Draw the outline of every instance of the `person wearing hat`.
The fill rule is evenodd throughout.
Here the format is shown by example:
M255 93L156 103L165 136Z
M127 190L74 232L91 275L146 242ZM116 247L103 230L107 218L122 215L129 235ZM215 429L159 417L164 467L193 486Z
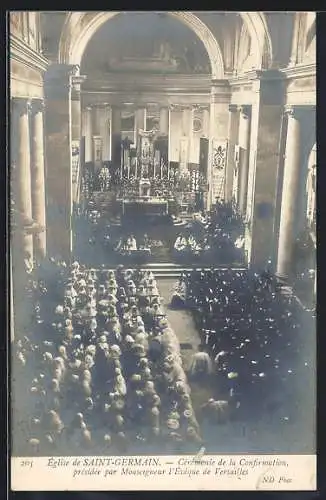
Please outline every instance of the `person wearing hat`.
M135 358L135 361L138 361L140 358L145 357L146 357L146 352L144 346L140 344L134 343L131 347L131 351Z
M94 306L96 303L96 296L97 292L95 287L94 284L88 284L86 290L87 295L90 299L90 302L94 303Z
M160 427L160 412L159 408L157 406L153 407L147 407L146 410L146 417L145 417L149 427L152 429L154 428L159 429Z
M126 383L124 378L121 374L121 371L120 374L116 376L116 382L114 388L114 389L117 393L123 397L125 397L127 393L127 388Z
M110 346L110 356L113 358L111 359L116 359L120 358L121 354L121 350L119 346L115 344Z
M115 272L112 270L108 270L106 273L106 278L107 280L114 279L115 279ZM123 270L123 266L121 265L119 266L118 267L118 268L122 268Z
M67 341L71 341L73 337L73 328L72 323L70 319L66 319L65 321L64 334L65 338Z
M108 320L112 321L119 317L118 316L115 304L111 303L107 306Z
M156 335L156 336L150 338L149 342L148 351L148 357L153 363L157 363L162 357L164 352L164 347L162 343L162 339L160 335Z
M119 288L116 295L119 301L124 301L124 300L126 297L126 292L124 287L119 287Z
M108 293L106 297L107 303L108 301L108 306L112 305L115 306L116 306L116 305L118 301L118 300L115 296L114 294L110 293Z
M106 433L103 438L103 449L104 451L112 447L112 439L110 434Z
M194 379L205 382L209 376L213 373L213 365L211 359L209 355L206 351L205 346L199 345L198 352L194 354L191 362L190 369L190 376Z
M190 427L194 428L197 434L200 435L200 427L197 420L192 407L191 403L187 405L182 413L181 417L182 423L182 427L186 429Z
M191 442L199 445L203 443L203 441L199 434L198 433L195 427L189 426L186 432L187 440Z
M88 275L89 279L91 279L95 281L97 281L97 274L95 269L92 269L90 270Z
M145 332L141 331L138 331L138 328L137 331L135 335L134 334L135 343L141 345L145 350L146 352L148 349L148 336Z
M61 305L57 305L55 309L55 314L60 317L64 315L64 307Z
M229 419L230 415L230 410L228 401L224 400L214 400L214 398L210 398L205 404L201 406L201 411L204 418L206 417L213 424L222 424L226 423Z
M106 294L106 290L104 284L100 284L98 288L97 295L97 300L100 301L105 298Z
M148 367L141 369L141 375L144 382L148 381L152 381L153 379L153 377L151 371L149 367Z
M127 285L127 296L130 297L135 297L137 292L136 286L132 280L130 280Z
M81 289L84 288L86 289L87 284L83 274L81 273L80 272L77 276L77 286L79 293Z
M149 367L149 362L148 358L144 357L139 360L137 364L140 370L142 370Z
M109 284L109 288L114 288L115 292L114 291L115 295L117 291L117 282L114 276L112 276L108 278Z
M152 305L153 316L156 321L158 321L165 317L165 313L164 312L160 306L159 304L155 303Z

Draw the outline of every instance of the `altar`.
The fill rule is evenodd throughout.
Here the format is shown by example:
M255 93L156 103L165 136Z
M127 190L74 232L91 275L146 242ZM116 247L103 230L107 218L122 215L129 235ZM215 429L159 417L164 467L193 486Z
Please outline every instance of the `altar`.
M137 200L133 199L121 199L121 212L123 216L130 218L147 217L160 216L164 216L168 215L169 209L169 201L161 198L153 197L138 197Z

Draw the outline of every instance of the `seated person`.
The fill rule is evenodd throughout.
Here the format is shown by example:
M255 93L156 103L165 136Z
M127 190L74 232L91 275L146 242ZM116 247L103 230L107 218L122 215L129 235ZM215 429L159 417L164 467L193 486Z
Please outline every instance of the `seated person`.
M187 248L187 240L181 233L177 238L174 244L174 249L178 252L184 252Z
M116 251L121 252L124 248L124 243L122 238L120 237L114 249Z
M139 246L140 249L150 249L150 241L148 235L145 233L141 242Z
M237 249L242 249L244 245L245 241L245 240L243 236L239 236L236 240L234 244Z
M127 239L126 245L128 253L129 252L137 251L137 243L135 238L134 235L130 235Z
M171 301L171 307L176 308L183 307L185 306L186 298L186 287L185 283L179 282L175 287L172 294Z
M188 239L188 244L192 253L196 254L200 254L199 253L201 249L200 245L196 242L195 238L191 235L190 235Z

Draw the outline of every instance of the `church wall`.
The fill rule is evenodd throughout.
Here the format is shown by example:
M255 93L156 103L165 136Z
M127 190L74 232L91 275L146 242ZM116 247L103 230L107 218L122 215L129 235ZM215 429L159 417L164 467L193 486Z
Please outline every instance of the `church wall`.
M180 158L180 152L181 140L183 133L183 114L182 110L170 110L169 134L169 161L175 162L179 162Z
M229 102L225 103L214 103L212 110L214 116L213 121L214 119L214 138L218 140L227 140L228 136L228 130L229 108Z
M10 62L11 82L11 86L10 90L11 96L19 97L24 98L43 98L43 79L41 74L37 71L11 60Z

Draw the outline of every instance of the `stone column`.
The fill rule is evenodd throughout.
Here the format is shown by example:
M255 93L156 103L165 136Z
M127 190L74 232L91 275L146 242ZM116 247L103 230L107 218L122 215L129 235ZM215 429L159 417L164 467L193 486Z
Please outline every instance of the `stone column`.
M239 201L239 209L241 213L245 215L247 206L248 180L249 164L250 142L250 106L241 106L240 110L239 131L240 160L240 178Z
M159 113L159 121L160 135L165 136L167 136L169 133L169 109L167 108L161 108Z
M299 191L300 173L300 123L297 112L292 106L285 109L288 116L287 135L285 155L282 194L281 211L279 235L278 253L277 262L277 275L286 277L290 274L293 254L294 236L294 229L296 218L296 213L297 199Z
M275 71L270 70L260 74L253 75L252 86L251 124L247 207L246 214L245 247L248 264L259 272L267 267L274 271L274 260L273 262L277 213L276 196L281 162L280 157L280 144L283 114L284 81L275 78ZM272 267L270 263L272 259Z
M93 137L92 128L92 108L88 106L85 110L85 163L89 163L92 162L92 135Z
M44 156L44 140L43 117L44 104L42 100L34 100L32 108L32 139L31 162L32 208L33 219L40 227L40 232L37 232L34 236L34 248L36 256L42 259L46 254L46 231L45 233L46 220L45 187Z
M92 107L92 128L93 136L99 136L101 127L100 125L101 121L101 105L97 104Z
M111 154L111 158L112 162L115 167L120 167L121 163L121 108L112 106L112 122L111 147L112 149Z
M147 109L144 108L140 109L136 109L135 114L135 121L134 121L136 144L138 148L139 146L139 138L140 140L139 130L146 130L146 110Z
M103 162L108 162L111 158L110 143L111 145L111 111L109 105L104 103L101 109L100 133L100 135L102 138L102 156Z
M71 141L80 141L81 137L81 93L80 86L82 82L87 78L79 75L77 76L73 76L71 80L72 84L71 91Z
M15 112L18 111L18 118L17 131L18 139L17 170L17 209L19 218L23 220L23 225L32 221L32 207L31 184L30 144L29 114L31 106L30 101L23 99L14 99ZM21 256L23 260L28 253L33 260L33 238L32 234L28 234L23 231L22 238Z
M232 201L233 183L234 172L235 166L235 146L238 142L239 123L239 119L238 106L234 105L229 105L229 114L228 137L228 150L226 170L225 189L225 198L228 202Z
M169 112L169 162L180 163L180 145L182 134L182 112L178 105L171 105Z
M73 196L72 171L72 109L71 105L72 77L77 76L79 72L79 67L59 64L52 64L44 75L44 88L46 100L45 121L46 149L46 163L47 167L46 174L47 196L47 248L50 255L57 256L69 262L72 252L73 245L72 230ZM80 129L80 125L74 127L74 134Z

